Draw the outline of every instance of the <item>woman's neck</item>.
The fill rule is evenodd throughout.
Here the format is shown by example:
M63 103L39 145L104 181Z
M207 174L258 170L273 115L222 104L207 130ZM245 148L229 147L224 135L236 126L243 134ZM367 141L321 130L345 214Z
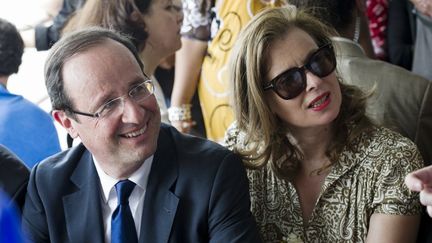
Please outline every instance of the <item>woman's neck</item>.
M291 129L291 136L290 140L294 140L293 142L299 147L303 154L304 158L302 166L305 171L315 170L321 168L323 165L328 164L328 159L325 153L330 142L333 136L333 131L331 125L315 128L297 128Z
M154 73L161 60L165 57L156 51L147 43L146 47L144 49L140 54L141 60L143 61L144 67L144 71L146 75L150 76L154 75Z

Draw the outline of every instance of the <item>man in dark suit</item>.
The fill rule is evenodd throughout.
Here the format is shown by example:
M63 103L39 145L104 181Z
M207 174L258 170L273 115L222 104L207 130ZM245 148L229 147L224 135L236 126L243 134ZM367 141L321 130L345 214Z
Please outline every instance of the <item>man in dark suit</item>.
M54 45L46 61L45 74L47 87L53 107L53 117L65 128L72 137L81 139L82 144L43 161L32 170L23 215L23 224L35 242L234 242L261 242L251 213L247 179L240 158L218 145L201 139L180 134L173 128L166 125L161 126L159 109L154 95L152 82L143 72L143 65L134 47L127 39L111 31L98 28L90 28L67 36Z

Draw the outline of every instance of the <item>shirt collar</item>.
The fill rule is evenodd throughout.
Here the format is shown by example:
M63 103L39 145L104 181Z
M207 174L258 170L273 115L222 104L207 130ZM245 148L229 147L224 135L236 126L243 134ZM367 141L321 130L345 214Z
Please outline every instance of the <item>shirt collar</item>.
M152 155L144 161L144 162L128 179L133 182L143 190L145 191L147 186L149 174L150 174L151 166L153 162L154 155ZM93 160L99 177L100 183L102 190L102 195L104 203L107 203L109 196L110 192L115 185L119 180L110 176L105 173L99 163L93 155Z

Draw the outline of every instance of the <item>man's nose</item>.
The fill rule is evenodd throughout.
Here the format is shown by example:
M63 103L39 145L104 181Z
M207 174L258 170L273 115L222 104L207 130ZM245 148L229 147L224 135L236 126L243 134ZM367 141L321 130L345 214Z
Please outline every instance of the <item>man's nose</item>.
M128 123L139 124L142 119L144 115L145 110L138 103L133 100L129 98L125 98L123 101L123 108L122 119L123 123Z

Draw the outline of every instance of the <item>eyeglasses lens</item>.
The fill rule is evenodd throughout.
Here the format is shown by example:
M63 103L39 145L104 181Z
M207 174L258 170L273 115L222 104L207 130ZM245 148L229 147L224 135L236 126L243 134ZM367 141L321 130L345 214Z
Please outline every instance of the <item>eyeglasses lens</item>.
M123 108L126 96L122 96L110 101L110 102L106 103L101 109L100 113L100 117L104 117L112 115L114 116L122 113ZM151 82L145 82L130 90L128 94L131 99L138 103L142 101L148 97L153 93L153 86Z

